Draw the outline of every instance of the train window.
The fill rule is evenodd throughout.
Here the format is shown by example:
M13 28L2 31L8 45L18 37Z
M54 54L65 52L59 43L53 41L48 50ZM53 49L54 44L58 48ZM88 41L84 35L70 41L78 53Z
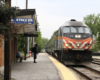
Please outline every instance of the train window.
M71 33L77 33L77 28L75 27L71 27Z
M84 33L83 27L78 27L78 32L80 33Z
M89 28L83 28L85 29L85 33L90 33L90 32Z
M70 31L69 27L64 27L63 29L63 33L69 33Z

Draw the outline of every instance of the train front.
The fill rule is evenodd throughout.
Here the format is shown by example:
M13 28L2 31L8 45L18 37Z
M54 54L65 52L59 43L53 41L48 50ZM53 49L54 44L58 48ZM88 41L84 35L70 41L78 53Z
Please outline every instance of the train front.
M71 64L73 65L74 63L75 65L80 64L80 65L83 64L83 65L87 63L90 63L92 60L92 37L91 37L92 35L90 30L89 27L88 27L82 22L74 21L70 21L66 23L65 23L62 29L62 33L63 45L63 59L68 62L65 63L72 65Z

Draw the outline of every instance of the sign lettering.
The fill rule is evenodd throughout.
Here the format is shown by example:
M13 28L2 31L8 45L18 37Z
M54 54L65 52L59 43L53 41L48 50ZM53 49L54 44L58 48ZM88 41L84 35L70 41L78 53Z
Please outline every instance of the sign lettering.
M34 19L32 18L17 18L13 19L12 17L11 21L12 23L21 24L26 24L24 23L30 24L34 24Z

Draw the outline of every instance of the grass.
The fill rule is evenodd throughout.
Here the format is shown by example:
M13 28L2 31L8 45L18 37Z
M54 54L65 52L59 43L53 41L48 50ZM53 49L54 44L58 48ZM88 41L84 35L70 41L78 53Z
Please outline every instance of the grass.
M22 57L24 57L24 51L22 51L21 54ZM26 54L27 57L29 54Z

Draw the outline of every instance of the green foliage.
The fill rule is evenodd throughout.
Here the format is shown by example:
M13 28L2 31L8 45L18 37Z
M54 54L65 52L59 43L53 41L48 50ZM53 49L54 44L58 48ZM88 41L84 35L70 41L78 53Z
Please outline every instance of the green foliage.
M50 40L46 38L42 38L43 48L45 48L46 43Z
M96 35L98 31L98 28L100 28L100 14L97 15L93 14L89 14L91 15L86 15L88 16L84 17L84 21L87 26L91 29L92 33L92 34Z
M92 46L92 51L95 52L96 52L100 51L100 42L99 44L97 39L99 38L97 38L95 43L93 47Z
M5 24L3 25L8 25L6 24L10 21L11 17L14 18L16 17L16 13L18 12L16 8L17 7L10 7L6 4L1 4L4 6L0 6L0 23Z
M25 39L24 34L21 34L18 38L18 50L20 50L24 51L24 49Z
M91 15L86 15L88 16L84 17L84 21L88 27L92 30L92 34L95 35L97 34L97 31L99 35L97 39L96 38L96 42L93 48L93 52L95 52L100 51L100 14L97 15L93 14L89 14Z
M6 2L2 2L5 0L0 0L0 34L4 34L5 35L5 39L8 39L16 36L17 35L13 35L17 33L15 32L19 31L17 30L20 29L20 26L16 24L12 23L11 22L11 17L14 18L16 18L16 13L20 12L15 8L17 7L10 7L6 4L4 3ZM12 34L12 33L13 33L13 34Z
M38 34L37 32L38 36L39 37L35 37L35 41L38 45L38 51L40 52L43 46L41 35L41 33L40 28Z

